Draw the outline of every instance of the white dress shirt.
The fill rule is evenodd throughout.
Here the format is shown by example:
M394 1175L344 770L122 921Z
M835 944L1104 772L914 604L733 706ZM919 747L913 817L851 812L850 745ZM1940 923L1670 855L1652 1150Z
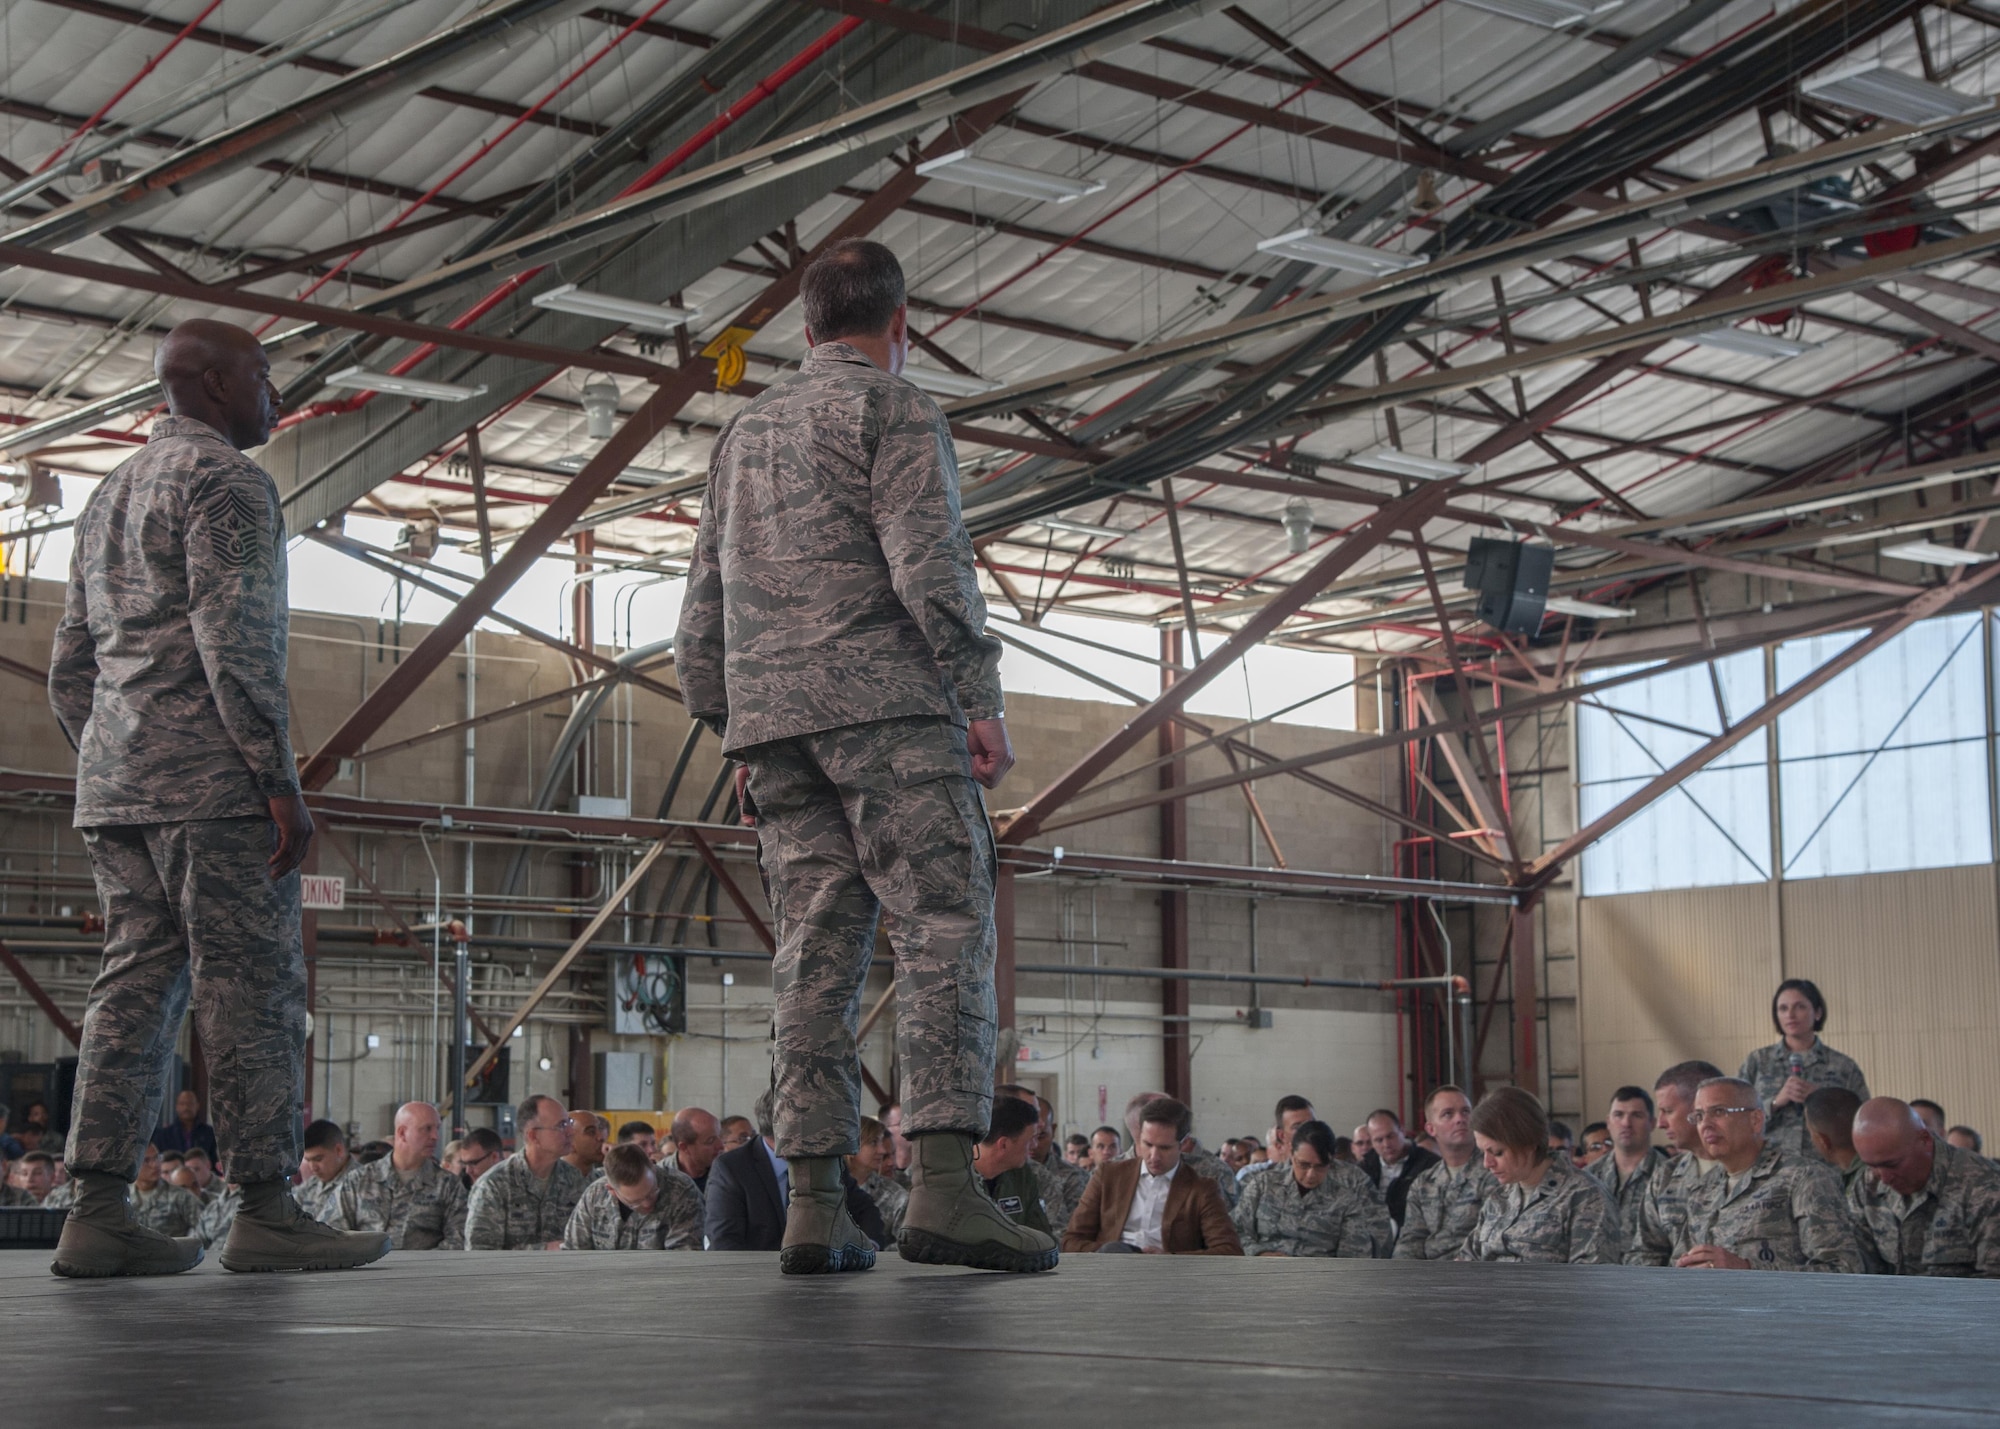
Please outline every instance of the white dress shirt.
M1140 1176L1121 1238L1123 1242L1139 1250L1155 1249L1163 1250L1162 1229L1163 1213L1171 1183L1181 1164L1177 1162L1162 1175L1155 1176L1147 1172L1142 1163Z

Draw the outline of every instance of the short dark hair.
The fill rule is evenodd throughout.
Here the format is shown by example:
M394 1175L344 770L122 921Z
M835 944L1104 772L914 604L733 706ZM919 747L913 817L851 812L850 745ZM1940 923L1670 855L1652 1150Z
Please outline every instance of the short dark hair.
M303 1149L312 1150L334 1146L345 1146L345 1137L340 1126L329 1119L318 1119L307 1125L303 1135Z
M836 242L809 263L801 279L801 299L806 325L816 343L852 336L876 336L886 331L897 309L903 306L907 297L904 272L893 251L881 243L861 238L850 238Z
M1098 1134L1110 1134L1116 1143L1123 1144L1123 1135L1115 1128L1108 1125L1102 1125L1094 1130L1090 1137L1093 1141Z
M475 1146L488 1155L501 1154L505 1151L504 1143L496 1131L488 1127L474 1127L461 1140L461 1150L468 1145Z
M1433 1087L1425 1098L1422 1107L1423 1114L1427 1119L1430 1108L1438 1097L1451 1092L1466 1097L1464 1090L1456 1084L1446 1082Z
M1946 1120L1946 1115L1942 1106L1934 1100L1923 1098L1910 1099L1908 1104L1913 1110L1919 1108L1927 1108L1934 1112L1941 1123Z
M1401 1131L1403 1125L1401 1118L1397 1112L1386 1108L1378 1108L1368 1114L1366 1120L1371 1121L1379 1116L1386 1119Z
M1844 1150L1853 1148L1852 1125L1863 1100L1855 1093L1841 1087L1823 1087L1809 1094L1804 1103L1804 1115L1808 1130L1826 1136L1836 1149Z
M1279 1098L1275 1107L1273 1121L1281 1124L1285 1113L1295 1111L1314 1111L1312 1103L1305 1097L1295 1094L1288 1094Z
M1314 1120L1303 1123L1293 1132L1293 1146L1295 1150L1301 1144L1308 1145L1329 1165L1339 1158L1336 1135L1326 1123Z
M1548 1137L1557 1139L1566 1145L1573 1146L1575 1141L1575 1134L1572 1128L1565 1122L1552 1119L1548 1121L1547 1132Z
M606 1179L615 1186L633 1186L644 1180L650 1168L650 1164L642 1148L631 1142L621 1142L607 1149L603 1162Z
M1039 1109L1032 1103L1010 1095L995 1097L992 1106L989 1127L981 1143L990 1145L1004 1137L1018 1137L1035 1128L1039 1121Z
M634 1138L649 1133L657 1134L656 1128L650 1123L638 1120L633 1120L620 1125L617 1131L617 1140L620 1144L629 1142Z
M1649 1116L1655 1114L1655 1106L1653 1098L1646 1090L1635 1085L1620 1086L1612 1095L1610 1103L1614 1106L1620 1102L1637 1100L1644 1104Z
M1983 1137L1976 1129L1963 1125L1956 1125L1948 1128L1947 1136L1962 1134L1969 1138L1972 1143L1972 1151L1976 1154L1983 1154Z
M1783 1029L1777 1018L1777 1002L1786 991L1796 991L1805 997L1815 1010L1814 1032L1823 1031L1828 1015L1827 1004L1819 988L1812 981L1801 978L1787 978L1779 984L1772 997L1771 1018L1774 1028L1783 1036Z
M37 1165L44 1164L53 1168L57 1162L57 1156L53 1152L38 1149L25 1152L21 1159L23 1165Z
M1073 1133L1066 1138L1065 1145L1072 1148L1081 1147L1086 1149L1089 1145L1089 1138L1080 1133Z
M391 1154L394 1146L389 1141L377 1139L365 1142L356 1149L356 1159L363 1165L371 1164Z
M1654 1085L1655 1093L1669 1086L1675 1087L1690 1103L1701 1082L1723 1075L1720 1069L1710 1062L1696 1059L1674 1064L1660 1074Z
M1471 1119L1473 1132L1511 1149L1529 1151L1539 1160L1547 1160L1549 1153L1548 1141L1551 1125L1542 1103L1528 1091L1511 1086L1502 1086L1488 1093L1473 1110Z
M1184 1139L1190 1134L1192 1125L1192 1112L1186 1104L1172 1097L1155 1097L1140 1107L1140 1124L1162 1124L1174 1126L1178 1138Z
M1335 1158L1340 1160L1354 1162L1352 1138L1342 1135L1336 1135L1335 1140Z
M213 1159L204 1147L197 1145L188 1147L182 1154L184 1161L198 1156L213 1165Z
M163 1167L170 1162L177 1164L184 1164L185 1158L184 1153L178 1150L163 1150L160 1156L161 1163Z
M515 1107L516 1128L524 1131L539 1114L539 1109L545 1103L555 1099L544 1094L531 1094Z
M718 1123L719 1129L726 1129L734 1125L739 1125L755 1130L750 1118L740 1115L724 1116Z
M1583 1130L1583 1139L1588 1140L1593 1133L1603 1132L1608 1133L1608 1123L1601 1121L1589 1123Z

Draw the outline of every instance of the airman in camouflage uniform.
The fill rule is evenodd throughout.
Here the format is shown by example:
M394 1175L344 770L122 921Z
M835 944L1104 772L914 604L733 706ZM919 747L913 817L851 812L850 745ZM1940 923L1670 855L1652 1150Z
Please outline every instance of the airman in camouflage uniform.
M1655 1172L1671 1158L1657 1147L1649 1147L1645 1156L1630 1175L1620 1177L1615 1152L1606 1154L1585 1170L1605 1188L1619 1213L1619 1243L1621 1250L1638 1233L1644 1212L1646 1195Z
M332 1203L340 1186L359 1169L360 1163L351 1157L346 1169L331 1182L309 1174L294 1191L294 1199L302 1211L317 1220L326 1221L325 1211Z
M1240 1191L1236 1173L1214 1153L1210 1151L1193 1138L1189 1138L1188 1144L1183 1147L1182 1164L1190 1169L1215 1181L1222 1192L1225 1204L1233 1210L1238 1202ZM1077 1199L1081 1200L1081 1187Z
M1058 1227L1065 1225L1079 1202L1088 1178L1077 1169L1061 1161L1058 1156L1045 1159L1032 1159L1027 1163L1037 1181L1040 1196L1052 1224Z
M4 1179L0 1179L0 1208L35 1208L38 1204L32 1194L23 1188L16 1187L6 1184ZM51 1192L51 1198L56 1193Z
M600 1174L585 1187L572 1212L562 1237L565 1250L703 1250L703 1196L690 1178L673 1168L657 1167L652 1171L657 1187L653 1211L643 1213L627 1208L615 1195L614 1186L598 1167Z
M1273 1254L1295 1257L1389 1258L1395 1233L1382 1195L1364 1171L1348 1162L1329 1162L1324 1178L1314 1187L1304 1188L1293 1173L1250 1178L1231 1214L1246 1256Z
M1617 1210L1599 1182L1559 1157L1550 1160L1540 1182L1531 1187L1520 1184L1502 1185L1486 1198L1476 1225L1456 1256L1457 1260L1593 1264L1617 1262Z
M2000 1278L2000 1166L1975 1153L1935 1139L1905 1102L1884 1098L1865 1104L1855 1121L1856 1150L1864 1154L1869 1167L1848 1189L1846 1200L1868 1268L1877 1273L1947 1277Z
M1623 1263L1633 1265L1668 1266L1686 1248L1685 1230L1689 1201L1709 1179L1725 1176L1719 1165L1689 1151L1676 1156L1661 1158L1639 1194L1638 1213L1624 1244Z
M795 1166L783 1267L789 1274L873 1265L840 1208L838 1168L798 1167L856 1152L861 1088L856 1033L877 922L886 908L892 927L903 1132L933 1165L933 1183L980 1223L979 1243L1013 1242L1053 1261L1054 1245L1013 1230L981 1194L970 1151L989 1123L996 1035L993 836L974 775L995 784L1007 769L998 641L987 633L973 550L960 515L954 440L938 405L898 373L908 342L901 269L882 245L849 241L814 259L802 281L810 347L798 372L775 383L728 423L715 443L675 646L687 711L721 733L724 752L741 760L779 943L774 961L776 1152ZM947 1258L967 1248L945 1225L926 1229L925 1171L918 1168L909 1225ZM814 1250L823 1230L842 1242Z
M1479 1220L1484 1202L1500 1188L1497 1180L1477 1155L1455 1170L1444 1160L1424 1171L1410 1184L1403 1223L1394 1250L1394 1258L1429 1260L1454 1259Z
M869 1177L862 1185L862 1190L873 1200L882 1219L887 1234L892 1242L898 1238L909 1195L908 1189L879 1173Z
M193 1233L205 1248L212 1249L227 1238L241 1206L241 1191L235 1184L230 1183L221 1195L204 1206L197 1220Z
M1775 1107L1774 1100L1792 1075L1792 1058L1799 1058L1801 1079L1815 1087L1839 1086L1851 1091L1865 1102L1871 1097L1864 1074L1852 1058L1829 1047L1823 1039L1815 1038L1814 1045L1804 1053L1795 1053L1783 1040L1754 1050L1745 1058L1737 1077L1753 1085L1766 1112L1765 1135L1798 1158L1819 1160L1806 1126L1803 1103L1797 1100Z
M391 1155L358 1167L339 1178L319 1218L339 1230L386 1232L397 1250L464 1250L467 1243L468 1193L459 1177L445 1172L435 1161L424 1161L407 1172L397 1170Z
M538 1181L529 1166L525 1152L515 1152L480 1178L472 1188L466 1214L465 1245L468 1250L535 1250L562 1239L570 1217L585 1187L584 1175L560 1157L554 1161L546 1181Z
M1718 1174L1701 1178L1689 1198L1674 1254L1676 1261L1696 1246L1716 1246L1748 1261L1752 1269L1859 1273L1866 1269L1841 1196L1838 1174L1818 1159L1806 1160L1767 1140L1755 1164L1742 1175Z

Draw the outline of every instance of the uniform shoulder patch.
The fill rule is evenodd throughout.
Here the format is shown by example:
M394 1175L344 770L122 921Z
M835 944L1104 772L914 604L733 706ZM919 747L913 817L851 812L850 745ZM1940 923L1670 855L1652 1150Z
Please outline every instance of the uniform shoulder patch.
M259 494L249 489L245 483L224 477L211 482L201 498L201 512L208 526L213 558L222 569L237 571L252 565L259 555L262 500Z

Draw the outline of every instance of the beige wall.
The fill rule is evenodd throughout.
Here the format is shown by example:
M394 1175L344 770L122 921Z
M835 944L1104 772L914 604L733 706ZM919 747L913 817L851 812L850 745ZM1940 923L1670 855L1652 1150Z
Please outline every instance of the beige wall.
M1776 1040L1767 1010L1780 977L1806 977L1818 983L1831 1006L1826 1041L1857 1059L1875 1093L1938 1100L1952 1120L2000 1134L2000 928L1993 866L1978 866L1800 881L1783 884L1781 909L1766 884L1584 899L1580 906L1583 1061L1586 1107L1601 1113L1613 1089L1626 1082L1647 1086L1672 1061L1701 1056L1732 1072L1752 1047Z

